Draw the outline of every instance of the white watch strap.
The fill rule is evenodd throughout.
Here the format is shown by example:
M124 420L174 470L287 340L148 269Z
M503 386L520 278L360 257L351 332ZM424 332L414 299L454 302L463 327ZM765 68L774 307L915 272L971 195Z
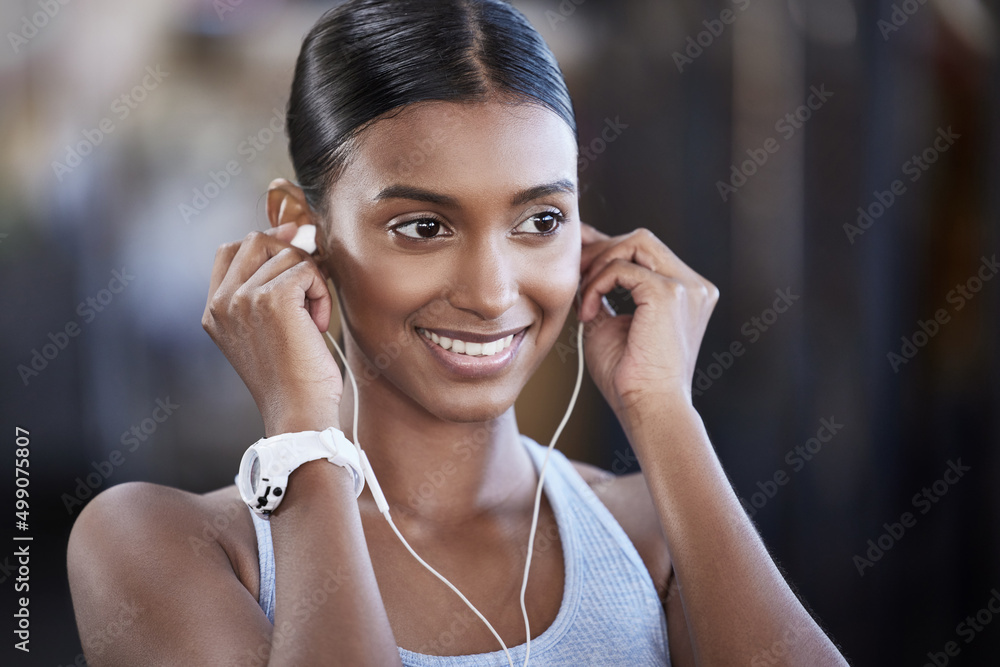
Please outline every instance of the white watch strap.
M325 458L334 464L349 469L353 476L356 497L361 495L364 485L364 477L358 452L356 446L348 440L342 431L334 427L330 427L322 431L307 431L277 435L261 440L258 445L269 450L269 465L275 465L276 471L286 476L304 463L321 458Z
M333 464L347 468L352 472L354 478L355 492L356 497L360 496L364 487L365 479L359 454L358 447L347 439L345 434L339 429L330 427L319 433L321 440L328 441L330 448L335 450L336 454L327 458Z

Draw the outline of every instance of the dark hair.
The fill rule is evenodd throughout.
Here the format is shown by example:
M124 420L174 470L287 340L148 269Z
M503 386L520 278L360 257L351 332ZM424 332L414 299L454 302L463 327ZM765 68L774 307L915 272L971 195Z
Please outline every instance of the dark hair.
M324 196L329 186L338 178L350 154L353 140L363 129L391 111L418 101L437 100L460 102L507 101L520 104L539 104L558 114L577 135L572 104L558 63L542 37L519 11L501 0L351 0L325 13L305 37L297 62L286 117L290 156L299 183L314 210L324 211Z

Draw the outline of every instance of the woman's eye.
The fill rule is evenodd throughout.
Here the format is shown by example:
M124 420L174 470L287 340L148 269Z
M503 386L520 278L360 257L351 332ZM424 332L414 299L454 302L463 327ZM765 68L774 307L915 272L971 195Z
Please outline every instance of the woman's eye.
M417 240L425 240L439 238L452 235L447 233L443 223L433 218L422 218L400 224L392 229L405 237ZM565 216L557 211L544 211L530 217L518 226L517 230L531 235L544 236L556 233L560 225L564 224Z
M557 211L545 211L534 215L527 219L518 229L527 225L535 225L535 231L529 230L523 230L529 233L542 236L554 233L560 225L564 222L565 216Z
M435 219L431 218L424 218L404 223L394 228L408 238L421 239L429 239L436 238L439 232L443 229L443 225ZM400 231L411 227L414 233L409 233Z

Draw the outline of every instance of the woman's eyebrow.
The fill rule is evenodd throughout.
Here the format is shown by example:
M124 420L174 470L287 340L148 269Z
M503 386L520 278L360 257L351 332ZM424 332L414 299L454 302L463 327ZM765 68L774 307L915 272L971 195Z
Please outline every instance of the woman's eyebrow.
M398 184L384 188L374 197L374 201L394 198L428 202L445 206L459 207L459 201L450 196L407 185ZM516 193L512 198L510 204L514 208L541 197L559 192L576 195L576 184L566 178L550 183L534 186Z

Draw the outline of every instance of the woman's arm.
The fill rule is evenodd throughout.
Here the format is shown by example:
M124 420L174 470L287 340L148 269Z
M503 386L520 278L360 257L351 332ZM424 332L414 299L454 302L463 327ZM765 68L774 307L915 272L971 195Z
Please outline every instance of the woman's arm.
M267 435L339 427L339 405L344 383L320 333L327 328L333 303L323 274L310 254L289 245L298 225L280 223L275 204L269 199L269 214L275 226L263 233L252 233L241 243L223 245L217 254L202 324L245 381L260 410ZM275 561L275 620L269 665L401 665L401 660L374 575L350 472L321 459L304 464L291 473L285 497L270 518Z
M73 528L68 549L68 573L78 629L89 666L148 664L272 666L285 665L401 665L400 658L369 560L350 472L325 461L312 461L292 473L287 496L271 518L277 577L274 628L238 576L223 544L233 538L225 534L250 521L247 507L235 507L238 513L208 509L197 495L160 485L133 482L112 487L87 504ZM221 525L224 534L212 539Z
M699 414L682 396L650 395L637 400L621 413L622 424L644 474L667 540L678 593L697 665L808 665L817 667L848 664L798 600L775 565L736 496L712 447Z
M613 238L583 223L581 227L581 302L577 310L585 332L585 355L591 376L620 421L641 465L669 552L694 659L697 665L846 665L844 659L799 602L774 564L732 489L690 398L695 365L707 323L720 294L716 287L686 265L645 227ZM612 315L601 310L600 298L618 286L628 290L636 307L634 314ZM677 620L677 601L668 598L668 614Z
M291 473L284 500L270 518L275 557L276 599L274 628L239 578L221 540L204 537L204 529L234 520L217 514L195 495L153 484L127 484L104 491L83 510L74 527L68 553L69 576L82 641L90 664L296 665L401 665L401 661L370 561L350 472L322 460L306 463ZM323 341L332 303L324 278L312 258L289 244L297 226L285 224L221 247L216 257L203 324L255 396L268 435L338 426L342 378ZM247 530L248 508L236 506L235 521ZM136 610L125 620L117 619L121 610Z
M274 548L276 603L271 665L369 665L381 667L402 664L377 584L364 535L350 471L323 460L307 462L291 474L286 497L270 518Z

